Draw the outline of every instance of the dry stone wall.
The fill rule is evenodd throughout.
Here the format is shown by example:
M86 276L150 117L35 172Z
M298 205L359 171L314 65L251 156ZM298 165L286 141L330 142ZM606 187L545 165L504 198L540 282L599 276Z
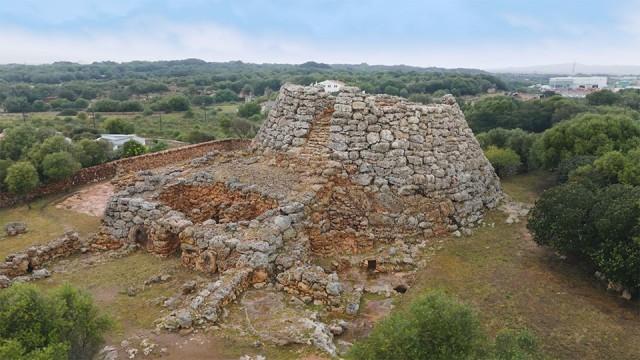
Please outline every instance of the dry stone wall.
M368 95L356 88L346 88L335 96L325 93L321 88L285 85L268 117L253 144L253 148L264 153L286 154L290 162L317 168L317 174L329 180L314 207L313 224L310 229L314 251L326 254L334 251L366 249L372 247L374 238L423 233L428 236L445 232L461 231L480 220L485 210L496 206L501 194L499 180L468 125L462 112L452 96L444 96L441 104L425 105L412 103L402 98L385 95Z
M77 232L68 232L61 237L46 244L30 247L24 251L8 255L3 263L0 263L0 276L5 276L9 278L13 278L26 275L35 270L41 269L45 264L59 258L67 257L79 251L82 245Z
M44 185L23 197L18 197L6 192L0 192L0 208L9 207L24 201L29 201L47 195L66 191L76 186L107 180L113 178L119 173L136 171L156 168L202 156L211 151L228 151L242 149L249 146L249 140L233 139L206 142L134 157L126 158L82 169L69 178L59 182Z

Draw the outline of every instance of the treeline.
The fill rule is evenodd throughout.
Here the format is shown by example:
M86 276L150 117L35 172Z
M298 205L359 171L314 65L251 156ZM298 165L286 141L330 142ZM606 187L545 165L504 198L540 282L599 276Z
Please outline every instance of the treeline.
M252 95L262 96L278 90L284 82L289 82L306 85L328 79L337 79L359 87L370 93L383 93L408 97L415 95L452 93L456 95L472 95L484 93L489 89L506 89L506 85L497 77L477 70L451 70L397 66L381 67L362 65L330 65L314 63L306 63L301 65L247 64L241 62L211 63L193 59L180 61L138 62L118 63L106 62L83 65L71 63L56 63L48 65L0 65L0 102L8 112L33 112L70 109L85 111L93 100L109 100L94 105L94 111L140 111L147 106L158 102L156 97L172 93L186 98L190 104L201 106L238 100L240 96ZM156 104L156 108L162 111L184 111L173 107Z
M626 90L616 93L604 90L589 95L584 99L566 99L555 97L526 102L504 97L486 98L464 107L471 127L478 132L477 138L500 177L504 177L537 169L544 169L555 174L557 186L543 193L531 214L528 225L538 243L550 246L559 252L579 259L610 281L612 287L626 289L626 297L637 295L640 290L640 232L640 112L640 90Z

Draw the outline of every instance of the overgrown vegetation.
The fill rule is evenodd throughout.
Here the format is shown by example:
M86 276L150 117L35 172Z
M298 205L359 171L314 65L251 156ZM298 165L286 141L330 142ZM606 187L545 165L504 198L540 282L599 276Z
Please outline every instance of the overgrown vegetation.
M355 343L347 358L362 360L423 359L505 359L534 359L539 358L535 337L526 331L504 331L498 334L495 341L490 341L484 330L476 313L469 307L439 292L432 292L414 301L406 310L397 312L378 323L371 334L366 338Z
M111 321L99 312L89 295L68 285L63 285L50 293L42 293L31 285L16 284L0 292L0 359L33 360L89 359L96 353L105 333L112 327Z

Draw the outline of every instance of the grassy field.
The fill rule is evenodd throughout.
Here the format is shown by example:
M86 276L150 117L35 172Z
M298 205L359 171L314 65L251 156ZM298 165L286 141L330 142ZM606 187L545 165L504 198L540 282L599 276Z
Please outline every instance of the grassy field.
M506 216L498 211L492 211L486 219L487 223L495 223L495 227L488 226L477 229L472 236L446 239L443 249L434 256L425 269L419 272L417 285L400 300L400 306L404 306L413 299L432 289L441 289L467 303L479 311L490 333L494 333L504 328L528 328L536 334L543 350L551 359L638 359L640 352L640 304L625 301L613 294L608 294L601 284L597 283L591 273L574 264L567 263L548 250L537 246L527 232L525 223L509 225L504 223ZM534 200L548 182L549 177L542 173L533 175L517 176L502 183L505 191L515 199Z
M12 237L7 237L3 230L0 236L0 259L13 252L23 250L32 245L45 243L58 237L66 231L73 230L78 231L81 236L85 236L96 231L100 221L98 217L91 216L63 209L57 209L54 205L68 195L66 194L58 195L47 197L31 203L31 210L25 205L0 210L0 225L15 221L26 222L29 232Z
M176 139L180 133L186 133L192 130L198 130L210 133L219 138L224 138L225 134L220 127L218 114L235 114L239 105L238 103L228 103L205 108L197 107L192 108L193 117L188 117L185 112L166 113L157 113L150 115L144 115L140 113L112 114L104 114L96 113L97 118L95 126L100 129L103 123L109 118L118 118L127 120L134 124L136 133L141 136L148 138ZM75 116L57 116L58 112L48 112L44 113L29 113L25 122L20 114L0 114L0 129L24 123L31 124L37 127L46 126L53 127L60 131L77 127L94 128L94 121L90 115L86 120L81 120Z

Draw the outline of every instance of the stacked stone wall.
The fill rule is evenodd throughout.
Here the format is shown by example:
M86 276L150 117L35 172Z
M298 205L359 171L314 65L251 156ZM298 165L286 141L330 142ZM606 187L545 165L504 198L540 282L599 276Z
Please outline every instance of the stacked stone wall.
M0 263L0 276L6 276L10 278L26 275L34 270L40 269L45 264L59 258L67 257L75 253L81 248L82 245L77 232L70 232L65 234L61 237L43 245L34 246L30 247L24 251L18 253L14 253L7 256L4 263Z
M66 191L76 186L112 179L116 174L156 168L202 156L211 151L229 151L243 149L249 146L250 140L229 139L206 142L134 157L126 158L82 169L69 178L59 182L43 185L22 198L6 192L0 192L0 208L9 207L25 201L29 201L47 195Z
M356 88L346 88L336 95L327 94L321 88L285 85L260 132L253 142L253 148L264 153L286 154L288 163L308 173L310 167L317 167L314 172L328 181L311 210L311 225L309 231L312 249L318 253L367 250L375 245L375 240L422 233L427 236L453 232L472 226L480 220L484 211L497 205L501 195L499 180L468 125L462 112L452 96L445 96L440 104L424 105L409 102L403 98L386 95L368 95ZM328 127L329 134L323 144L318 145L317 141L324 138L314 133L319 126ZM307 154L317 157L318 161L309 161Z

